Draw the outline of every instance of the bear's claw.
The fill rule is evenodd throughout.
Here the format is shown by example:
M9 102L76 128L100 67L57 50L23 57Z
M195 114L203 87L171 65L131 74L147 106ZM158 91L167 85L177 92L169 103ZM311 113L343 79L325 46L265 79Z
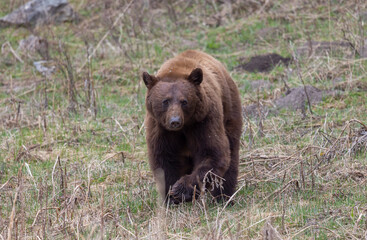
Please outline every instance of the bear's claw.
M182 202L188 202L192 201L192 199L194 191L194 187L190 184L190 185L186 183L183 179L181 179L175 183L169 193L170 203L177 204L181 203Z

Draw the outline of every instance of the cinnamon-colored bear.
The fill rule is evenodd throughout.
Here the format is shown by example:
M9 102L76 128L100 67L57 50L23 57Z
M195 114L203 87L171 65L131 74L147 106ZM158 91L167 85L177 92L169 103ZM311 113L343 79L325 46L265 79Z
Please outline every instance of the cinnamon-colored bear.
M164 63L155 77L144 72L142 77L147 88L146 101L147 112L145 122L150 167L161 189L161 195L172 203L179 203L185 201L192 201L194 193L198 194L205 185L215 199L228 199L235 191L238 173L240 136L242 128L242 111L239 93L236 85L225 68L220 62L209 55L200 51L188 50ZM214 176L220 176L223 180L221 186L214 184Z

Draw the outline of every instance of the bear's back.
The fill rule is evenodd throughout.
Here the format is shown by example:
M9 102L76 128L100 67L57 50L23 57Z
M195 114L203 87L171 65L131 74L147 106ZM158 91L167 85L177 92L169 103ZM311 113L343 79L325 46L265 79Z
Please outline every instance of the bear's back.
M205 53L199 51L193 50L188 50L184 52L169 60L164 63L157 73L157 77L162 78L160 79L167 78L177 78L182 77L186 78L195 68L202 68L203 72L210 75L214 74L221 75L226 73L224 66L217 60L211 56Z
M217 60L211 56L203 52L195 50L188 50L167 61L166 61L158 71L157 73L157 77L164 81L168 81L172 82L180 79L187 78L192 71L196 68L201 68L203 71L204 78L201 84L202 87L207 94L209 98L219 104L223 102L228 102L228 99L222 99L227 98L230 94L230 87L227 81L232 81L228 73L223 65ZM218 95L221 100L220 103L214 100L218 100Z

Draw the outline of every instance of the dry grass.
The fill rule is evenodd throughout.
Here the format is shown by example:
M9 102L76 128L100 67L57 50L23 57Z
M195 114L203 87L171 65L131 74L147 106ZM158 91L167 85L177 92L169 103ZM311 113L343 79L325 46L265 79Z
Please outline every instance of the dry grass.
M70 2L83 19L79 24L69 23L32 29L33 33L47 40L52 61L46 63L55 68L54 74L44 76L35 70L32 62L41 58L35 53L25 53L18 49L19 41L30 33L27 29L0 29L1 58L0 69L0 239L281 239L363 239L367 237L367 165L366 60L358 56L366 28L362 17L367 8L365 2L319 1L311 2L294 0L274 1L149 1L90 0ZM162 206L147 161L144 125L144 98L145 88L140 79L140 72L147 70L153 73L165 60L181 51L190 48L201 49L215 56L227 65L239 87L244 105L254 103L271 107L272 101L285 93L288 87L312 85L325 90L340 91L334 96L328 97L305 114L290 110L262 115L260 119L246 117L241 146L241 157L238 189L231 204L211 202L210 196L203 195L193 203L174 206ZM292 63L289 67L279 66L269 73L248 73L234 70L241 58L275 51L285 56L297 56L299 65ZM312 41L342 41L348 41L351 47L320 51L314 48L311 54L297 55L297 49ZM259 79L271 82L271 87L254 91L249 88L249 82ZM1 3L0 15L5 15L22 2L10 0L11 4Z

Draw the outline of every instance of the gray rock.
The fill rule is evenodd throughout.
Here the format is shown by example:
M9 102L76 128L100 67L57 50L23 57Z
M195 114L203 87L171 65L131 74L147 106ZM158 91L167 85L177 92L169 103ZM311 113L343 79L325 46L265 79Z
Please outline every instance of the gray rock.
M307 102L307 98L304 87L302 86L303 87L299 87L290 89L288 93L283 97L279 98L274 102L278 110L279 109L286 108L294 110L301 109L303 112L305 109L305 105ZM311 103L311 104L315 104L321 102L324 95L325 97L325 92L315 87L311 86L306 86L306 90Z
M59 23L67 21L71 21L76 19L76 14L66 0L31 0L17 9L11 13L1 18L0 19L0 27L7 27L11 26L22 27L20 26L27 27L55 23Z
M18 51L32 58L32 56L36 53L38 53L44 60L48 60L49 58L48 44L47 40L34 35L31 35L26 38L21 40L19 43Z
M287 109L291 111L301 110L304 115L306 112L307 97L303 86L300 87L292 88L283 96L273 101L273 107L261 106L257 104L252 104L247 106L243 109L245 117L246 115L251 118L259 118L261 115L263 119L269 114L273 114L277 115L280 109ZM306 86L306 90L311 103L311 105L321 102L324 97L331 96L339 94L339 92L337 91L321 90L315 87L311 86Z
M272 85L269 81L263 80L255 80L250 82L251 88L254 90L262 90L269 89L273 86Z
M43 75L47 77L49 76L55 71L56 67L54 65L55 63L51 61L37 61L33 63L33 64L38 72L39 72Z
M261 105L254 103L256 104L251 104L243 108L243 116L246 118L253 118L257 119L261 118L262 119L266 118L269 112L269 108L267 106Z

